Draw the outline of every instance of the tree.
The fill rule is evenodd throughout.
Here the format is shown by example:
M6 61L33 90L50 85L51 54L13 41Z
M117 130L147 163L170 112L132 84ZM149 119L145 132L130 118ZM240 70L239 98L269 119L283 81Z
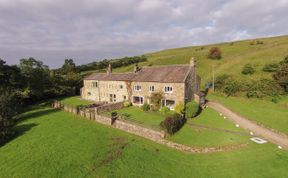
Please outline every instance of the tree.
M275 74L274 73L273 78L287 93L288 91L288 56L284 58L284 60L279 63L279 67Z
M1 59L0 60L0 89L5 89L9 88L12 89L20 89L24 84L20 69L15 65L11 66L5 64L7 63Z
M21 72L25 79L25 90L28 96L27 97L35 99L40 99L44 97L47 92L48 94L51 86L50 77L50 72L48 66L44 65L43 62L30 57L29 59L21 59L20 62L20 66Z
M17 95L12 91L8 91L2 90L0 93L0 145L6 142L10 138L14 135L14 133L13 129L14 123L13 116L14 116L18 113L20 104L20 102Z
M242 72L242 74L247 75L253 75L251 74L255 73L255 69L254 68L251 64L247 64L243 67Z
M61 68L61 72L62 74L75 73L76 71L76 65L73 60L74 59L65 59L65 61Z
M218 60L222 58L222 54L219 48L218 47L214 47L212 48L211 48L208 54L208 58L213 59L217 59Z

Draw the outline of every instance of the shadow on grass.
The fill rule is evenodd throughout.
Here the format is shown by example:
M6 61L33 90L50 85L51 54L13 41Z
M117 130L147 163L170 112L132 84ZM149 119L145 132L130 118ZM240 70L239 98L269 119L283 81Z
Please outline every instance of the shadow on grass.
M44 115L47 115L58 112L60 111L52 108L47 109L49 108L44 108L41 110L35 111L31 111L27 113L22 114L18 117L17 122L21 122L26 120L29 119L40 117ZM38 107L37 109L39 109Z
M38 125L36 124L32 123L34 124L26 124L15 126L13 129L14 133L8 141L7 139L4 143L0 144L0 148L10 142L19 137L23 135L28 131L32 129L34 127Z

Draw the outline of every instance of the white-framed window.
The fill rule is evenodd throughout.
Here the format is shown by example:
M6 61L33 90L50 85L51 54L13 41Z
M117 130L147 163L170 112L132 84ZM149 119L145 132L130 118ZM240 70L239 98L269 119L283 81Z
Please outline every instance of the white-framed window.
M173 88L170 86L165 86L164 88L164 92L167 93L172 93L173 92Z
M116 102L116 95L114 94L110 94L109 96L110 102Z
M122 89L123 89L123 85L119 85L119 88Z
M169 108L170 110L174 110L175 104L175 100L162 100L162 107L166 107L165 106Z
M144 97L137 96L133 96L133 103L139 105L143 105L144 103Z
M149 90L150 92L154 92L155 88L154 86L149 86Z
M139 85L135 85L134 87L134 91L141 91L141 86Z
M98 82L92 82L92 87L97 88L98 86Z

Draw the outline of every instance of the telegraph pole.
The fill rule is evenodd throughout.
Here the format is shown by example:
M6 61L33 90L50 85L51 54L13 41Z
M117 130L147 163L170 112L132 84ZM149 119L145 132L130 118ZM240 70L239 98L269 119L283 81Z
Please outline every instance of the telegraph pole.
M214 63L212 66L212 75L213 81L212 85L213 93L215 93L215 76L214 67Z

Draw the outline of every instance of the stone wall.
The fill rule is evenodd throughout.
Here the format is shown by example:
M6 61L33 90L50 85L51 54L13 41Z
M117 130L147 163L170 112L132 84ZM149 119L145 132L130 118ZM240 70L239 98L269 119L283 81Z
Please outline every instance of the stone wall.
M60 109L88 119L90 120L94 120L102 124L108 125L113 127L133 134L150 139L155 140L160 139L165 137L165 136L164 132L161 132L150 129L134 124L126 122L122 120L117 120L112 123L112 119L108 117L100 115L99 114L99 110L101 114L101 112L114 110L115 109L119 109L123 107L123 102L109 104L101 106L94 108L83 109L79 109L75 107L64 105L57 101L55 101L52 105L53 108Z
M118 102L116 103L110 103L99 106L96 108L95 108L98 114L100 114L104 112L109 112L115 110L122 109L124 106L124 102Z

